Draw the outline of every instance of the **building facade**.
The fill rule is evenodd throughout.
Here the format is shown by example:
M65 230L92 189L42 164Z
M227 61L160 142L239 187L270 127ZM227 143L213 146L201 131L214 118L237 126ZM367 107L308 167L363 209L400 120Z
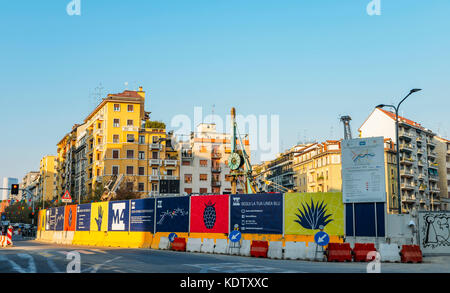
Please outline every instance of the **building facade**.
M58 161L56 156L49 155L42 158L40 162L40 169L39 184L38 193L44 201L52 200L57 198L57 183L56 185L57 177L56 168L58 164Z
M37 189L39 180L40 172L38 171L31 171L26 174L19 185L21 190L19 191L19 195L18 200L27 199L38 200L37 195ZM28 192L24 191L22 190L27 190Z
M231 138L230 134L220 133L216 132L216 125L212 123L202 123L197 126L196 131L192 133L188 142L179 142L181 153L181 192L184 194L231 194L231 183L230 170L228 166L228 158L231 153ZM247 155L250 156L249 140L246 137L243 141ZM244 193L245 187L238 183L237 188L237 193Z
M435 149L437 144L433 141L434 133L415 122L406 118L399 116L399 140L397 143L395 134L396 126L396 117L394 113L381 109L376 108L369 116L359 129L360 137L371 137L382 136L385 138L390 138L394 144L399 144L400 155L401 199L403 212L409 212L414 209L431 211L440 210L440 191L438 185L439 180L438 173L437 154Z
M436 143L436 147L438 170L438 174L439 178L438 187L440 191L441 201L441 210L449 210L450 206L450 141L441 137L435 136L433 141Z

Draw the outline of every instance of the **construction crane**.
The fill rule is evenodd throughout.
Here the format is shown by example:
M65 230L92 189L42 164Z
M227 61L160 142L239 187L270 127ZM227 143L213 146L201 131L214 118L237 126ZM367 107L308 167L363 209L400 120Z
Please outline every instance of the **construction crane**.
M124 176L125 175L121 174L118 176L116 175L112 176L108 183L106 184L104 193L103 194L101 197L101 200L104 201L108 201L115 197L116 196L116 192L120 185L123 180Z
M347 140L352 139L351 129L350 125L350 121L352 120L350 116L346 115L347 116L342 116L341 115L340 120L344 125L344 140Z

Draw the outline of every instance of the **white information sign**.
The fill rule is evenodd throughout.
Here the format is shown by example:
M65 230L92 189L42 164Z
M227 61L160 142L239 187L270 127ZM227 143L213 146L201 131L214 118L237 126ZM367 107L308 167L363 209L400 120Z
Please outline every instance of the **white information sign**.
M343 203L381 202L386 202L385 172L384 157L384 137L372 137L370 138L361 138L342 141L342 176L343 198Z

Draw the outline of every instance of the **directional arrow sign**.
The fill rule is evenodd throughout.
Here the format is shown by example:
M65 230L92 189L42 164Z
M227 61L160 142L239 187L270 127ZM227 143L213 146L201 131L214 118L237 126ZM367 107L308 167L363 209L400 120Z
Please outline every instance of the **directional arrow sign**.
M170 233L168 237L169 241L172 242L178 237L177 234L173 233Z
M241 240L241 236L242 236L241 232L237 230L232 231L229 235L229 238L231 242L239 242Z
M329 243L330 239L328 234L322 231L321 231L317 233L316 233L314 237L315 242L319 245L324 246L325 246Z

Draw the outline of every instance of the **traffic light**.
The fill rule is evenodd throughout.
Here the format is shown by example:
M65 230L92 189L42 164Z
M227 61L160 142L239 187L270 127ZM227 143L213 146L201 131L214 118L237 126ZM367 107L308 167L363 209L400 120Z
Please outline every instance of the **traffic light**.
M11 187L11 194L14 195L18 195L19 193L19 185L17 184L12 184Z

